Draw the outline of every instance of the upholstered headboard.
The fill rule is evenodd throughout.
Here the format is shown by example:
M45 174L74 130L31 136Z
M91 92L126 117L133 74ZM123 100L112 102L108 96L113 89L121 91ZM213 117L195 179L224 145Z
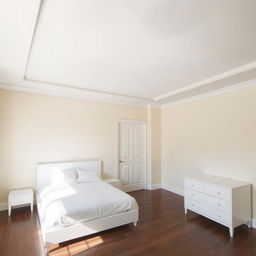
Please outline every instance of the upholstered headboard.
M50 163L46 163L38 164L37 167L37 190L39 190L45 187L46 186L51 185L53 174L55 172L71 168L79 168L91 170L95 170L96 172L101 173L101 161L99 160L94 160L90 161L86 161L70 162Z

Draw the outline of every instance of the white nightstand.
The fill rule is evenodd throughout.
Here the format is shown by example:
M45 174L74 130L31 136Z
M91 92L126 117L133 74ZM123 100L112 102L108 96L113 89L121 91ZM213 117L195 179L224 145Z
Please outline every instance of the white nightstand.
M115 178L110 178L108 179L104 179L104 181L105 181L119 189L121 189L121 181L119 179Z
M31 205L31 212L33 212L33 190L31 189L22 189L18 190L14 190L9 192L8 201L8 214L10 217L11 213L12 206L16 206L20 205L29 204Z

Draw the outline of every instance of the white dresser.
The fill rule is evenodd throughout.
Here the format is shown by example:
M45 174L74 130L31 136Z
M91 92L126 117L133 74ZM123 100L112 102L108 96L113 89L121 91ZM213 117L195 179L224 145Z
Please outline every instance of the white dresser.
M185 214L187 214L187 209L188 209L215 221L228 227L230 231L230 236L233 238L234 228L244 223L251 227L251 184L243 182L207 175L203 174L184 178L184 200Z

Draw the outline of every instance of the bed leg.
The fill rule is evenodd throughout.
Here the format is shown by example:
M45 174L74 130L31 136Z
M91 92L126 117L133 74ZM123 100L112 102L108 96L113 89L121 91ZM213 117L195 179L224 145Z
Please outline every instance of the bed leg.
M137 225L137 221L133 222L134 226L136 227Z

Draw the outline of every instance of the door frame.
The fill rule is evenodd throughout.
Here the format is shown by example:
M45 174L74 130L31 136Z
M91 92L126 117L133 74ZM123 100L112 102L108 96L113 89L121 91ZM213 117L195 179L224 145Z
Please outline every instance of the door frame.
M120 132L119 128L120 124L124 123L133 124L140 124L144 126L145 127L144 149L145 147L144 156L144 168L145 166L144 175L144 189L148 189L149 186L148 181L149 183L149 178L148 157L148 151L149 153L148 147L149 143L148 145L148 121L144 120L128 120L119 119L115 120L115 177L119 179L120 178L119 161L119 155L120 151L119 146Z

